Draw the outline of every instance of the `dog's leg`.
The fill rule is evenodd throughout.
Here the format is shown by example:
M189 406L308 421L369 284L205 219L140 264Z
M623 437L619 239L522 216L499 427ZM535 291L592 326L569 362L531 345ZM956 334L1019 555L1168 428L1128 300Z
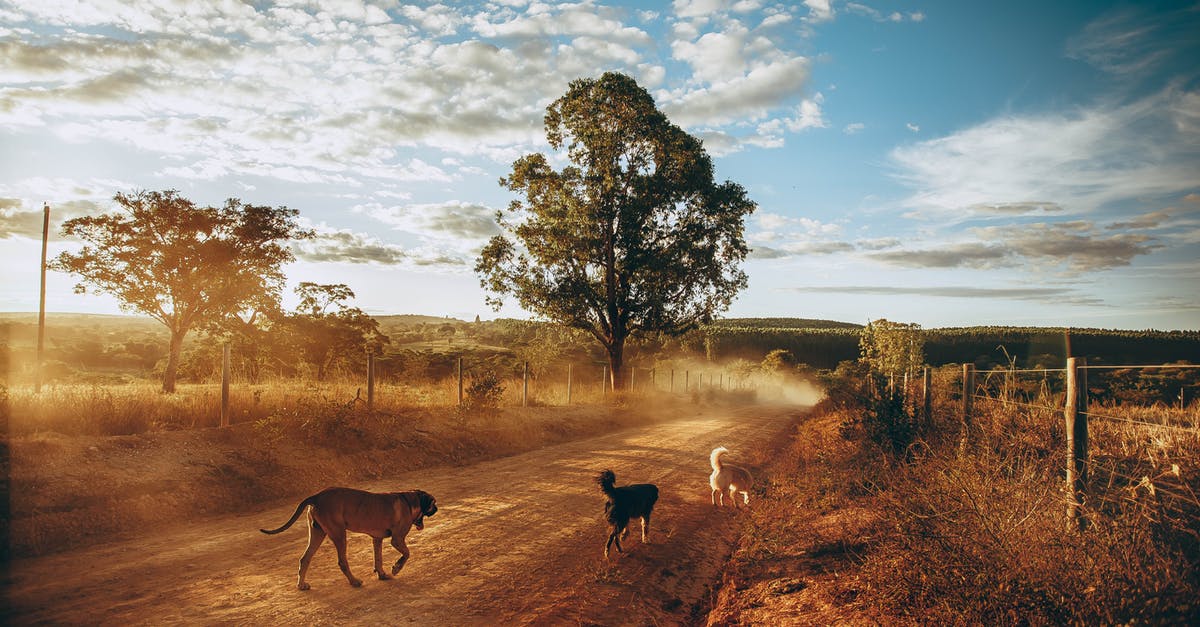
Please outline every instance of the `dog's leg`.
M380 580L388 580L393 577L385 572L382 565L382 538L373 537L374 563L374 570Z
M401 553L401 557L396 561L392 568L392 574L396 576L403 567L410 556L410 551L403 536L393 534L391 543L394 548Z
M326 537L324 530L314 521L310 520L309 531L309 541L306 550L300 559L299 563L299 567L297 588L300 590L307 590L311 588L305 580L307 571L313 556Z
M347 545L346 531L343 528L329 533L328 534L337 551L338 564L341 570L348 580L351 586L358 587L362 586L362 581L354 576L350 569L346 553Z
M650 522L650 513L648 513L641 518L641 540L643 544L648 544L648 534Z
M729 493L732 503L735 509L739 508L738 499L738 491L736 487L731 485L729 489Z
M718 495L720 494L720 490L714 488L712 491L712 504L715 508L717 504Z
M612 532L609 537L604 552L606 560L607 558L608 560L610 547L615 545L618 552L623 552L620 540L621 533L626 529L619 527L614 527Z

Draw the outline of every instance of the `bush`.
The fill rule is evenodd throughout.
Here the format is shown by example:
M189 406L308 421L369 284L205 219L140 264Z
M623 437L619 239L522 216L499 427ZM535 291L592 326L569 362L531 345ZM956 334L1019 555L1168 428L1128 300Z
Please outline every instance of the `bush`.
M912 415L905 403L903 395L899 390L885 390L869 399L861 416L862 428L867 439L895 456L906 453L910 445L916 440L916 426Z
M839 412L847 416L840 428L842 435L847 439L862 439L895 456L905 454L918 435L917 424L899 389L888 390L884 379L870 374L862 363L845 361L840 364L836 370L823 372L819 377L827 395L816 408L822 412Z
M505 387L494 370L487 370L474 377L470 385L466 388L463 403L458 409L459 417L481 413L485 410L498 407L505 391Z

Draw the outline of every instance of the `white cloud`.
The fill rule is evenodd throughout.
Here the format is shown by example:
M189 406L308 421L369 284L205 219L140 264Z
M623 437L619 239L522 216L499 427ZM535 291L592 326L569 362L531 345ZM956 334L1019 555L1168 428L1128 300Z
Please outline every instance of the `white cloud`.
M691 65L694 77L701 81L715 83L744 76L747 66L747 41L748 31L740 25L722 32L714 32L706 33L694 42L676 40L671 47L674 58L684 61Z
M834 15L830 0L804 0L803 4L809 9L809 14L806 19L811 22L818 23L828 21L833 19Z
M440 203L393 206L374 204L356 206L352 210L369 216L396 229L417 235L444 248L448 247L467 252L477 249L490 237L500 233L499 228L495 221L495 209L472 203L457 201L449 201Z
M856 134L860 132L865 128L865 124L857 122L847 124L843 129L843 133L850 135Z
M1195 147L1200 144L1200 127L1187 123L1200 113L1200 100L1193 94L1169 89L1133 103L1118 107L1101 106L1064 113L1001 117L944 137L896 148L890 155L897 179L914 189L905 203L917 215L931 215L940 220L968 218L975 208L1036 201L1053 203L1072 213L1091 211L1115 202L1146 197L1181 194L1194 189L1200 158Z
M675 2L678 20L666 15L673 43L667 51L639 26L655 16L584 0L575 3L501 2L472 6L447 3L394 6L382 13L380 3L349 0L273 4L171 0L61 1L23 4L9 9L15 24L37 25L22 36L0 41L0 98L0 125L28 130L42 128L68 142L114 142L159 162L155 176L199 182L247 176L272 178L292 183L331 183L346 187L397 181L448 182L485 173L482 168L440 165L441 158L473 156L507 165L520 154L545 147L541 120L547 103L562 94L569 81L604 68L629 73L651 90L672 121L705 138L713 154L727 154L749 146L782 147L787 134L825 126L820 95L806 97L809 59L781 46L786 40L759 30L792 19L787 6L766 6L756 0L700 0ZM673 61L682 61L690 71L678 72Z
M906 128L910 131L915 133L920 131L919 125L910 122L906 124Z
M812 128L825 128L829 125L823 117L821 106L823 99L822 94L818 93L812 98L803 100L793 111L793 115L784 117L777 117L759 125L756 130L759 136L765 138L773 138L781 140L778 136L785 132L797 133Z
M400 266L410 270L431 270L441 272L459 273L466 272L470 264L468 259L457 253L443 251L430 246L407 247L385 242L371 235L350 230L334 228L322 222L316 225L302 219L303 226L313 229L316 235L313 239L294 242L293 248L298 259L318 263L334 263L367 264L387 266Z
M677 90L664 94L659 99L662 108L673 120L683 125L716 125L725 124L738 120L757 120L766 117L768 112L801 93L809 75L808 61L803 57L788 57L757 67L742 76L701 88Z
M845 4L845 9L850 13L866 17L878 22L890 22L897 23L906 21L919 22L923 21L926 17L924 13L920 12L910 12L906 14L896 11L885 13L868 5L856 2L849 2Z
M729 10L730 3L726 0L674 0L673 7L677 16L683 18L704 18L716 13Z

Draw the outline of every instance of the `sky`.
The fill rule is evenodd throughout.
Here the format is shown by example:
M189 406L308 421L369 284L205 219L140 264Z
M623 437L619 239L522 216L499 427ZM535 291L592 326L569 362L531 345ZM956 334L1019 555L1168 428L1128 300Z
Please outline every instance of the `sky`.
M529 317L513 305L491 311L473 268L479 249L498 231L493 214L516 198L497 183L521 155L543 151L559 167L567 162L546 143L541 117L572 80L618 70L638 80L672 122L701 139L714 161L717 179L741 183L758 207L746 222L748 286L723 316L818 318L862 323L881 318L933 327L1000 325L1200 330L1200 63L1200 4L1193 2L1054 2L677 0L673 2L490 2L404 3L387 0L0 0L0 311L37 311L42 205L52 206L51 256L79 246L57 232L64 219L113 211L116 192L175 189L199 204L220 205L228 198L296 209L318 238L297 244L288 282L346 283L357 295L352 304L374 314ZM118 302L104 295L74 293L76 278L52 272L48 278L48 311L119 313Z

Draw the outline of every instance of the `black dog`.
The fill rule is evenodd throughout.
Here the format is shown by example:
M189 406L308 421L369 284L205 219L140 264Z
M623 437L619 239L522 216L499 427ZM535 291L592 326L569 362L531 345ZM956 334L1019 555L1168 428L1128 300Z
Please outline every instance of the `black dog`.
M605 559L609 557L609 549L615 543L617 550L623 552L619 538L629 535L627 525L632 517L641 517L642 542L646 544L651 514L659 495L657 486L650 484L637 484L619 487L615 487L615 474L610 470L605 470L597 476L597 483L608 498L605 508L606 517L611 529L604 551Z

